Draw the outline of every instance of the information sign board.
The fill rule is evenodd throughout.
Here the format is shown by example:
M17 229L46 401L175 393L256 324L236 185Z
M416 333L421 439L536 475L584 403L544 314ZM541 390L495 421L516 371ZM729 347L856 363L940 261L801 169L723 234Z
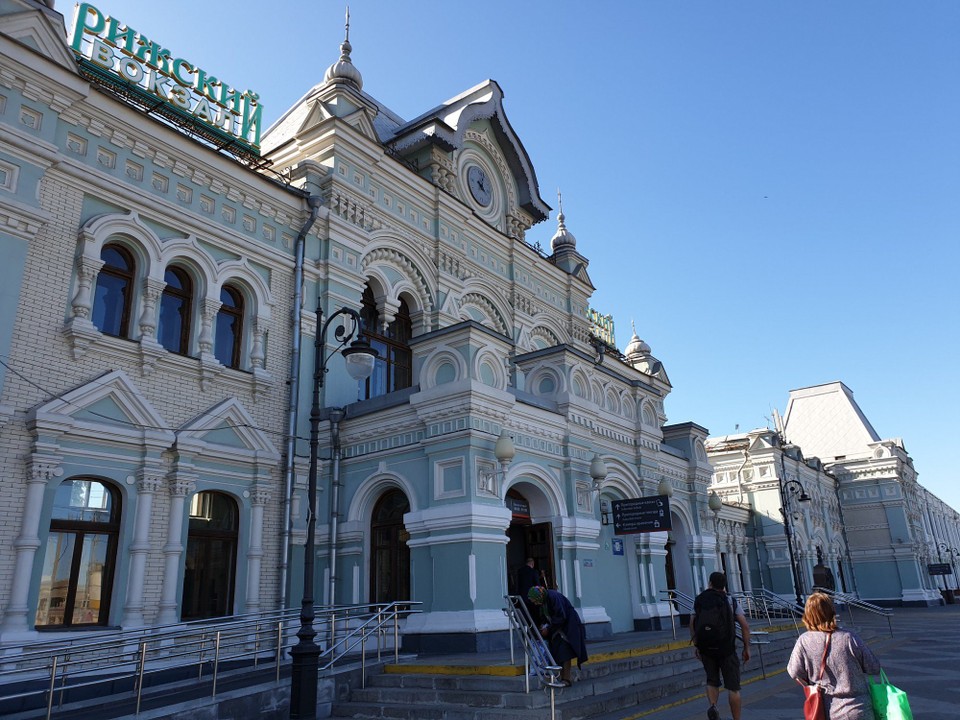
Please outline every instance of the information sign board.
M928 563L928 574L932 576L937 575L953 575L951 567L948 563Z
M668 496L664 495L653 496L612 501L612 510L614 530L614 534L630 534L671 530L671 519Z

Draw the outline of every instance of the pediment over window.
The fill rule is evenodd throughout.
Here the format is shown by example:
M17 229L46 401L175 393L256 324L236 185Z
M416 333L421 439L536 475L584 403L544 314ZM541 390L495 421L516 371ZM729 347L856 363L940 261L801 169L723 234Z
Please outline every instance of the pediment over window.
M228 398L205 412L179 429L177 442L179 448L198 453L215 446L228 454L254 455L259 458L270 460L279 460L280 454L263 431L259 429L255 420L237 398Z
M149 437L152 445L171 445L175 436L167 427L167 422L147 399L132 380L122 371L116 370L107 373L31 410L28 421L29 425L39 432L54 432L60 434L70 434L80 432L89 435L139 443Z
M65 42L66 32L60 16L52 11L28 9L23 12L0 16L0 33L14 39L72 72L76 72L76 62L72 54L68 49Z

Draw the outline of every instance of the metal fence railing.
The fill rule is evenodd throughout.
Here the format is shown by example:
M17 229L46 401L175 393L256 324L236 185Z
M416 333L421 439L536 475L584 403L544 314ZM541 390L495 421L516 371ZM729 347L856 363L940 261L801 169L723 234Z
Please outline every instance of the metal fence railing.
M835 605L839 607L838 612L845 606L852 626L854 622L853 610L857 609L876 616L886 618L891 638L894 634L893 631L892 622L893 612L876 605L860 599L855 595L825 588L819 587L814 587L814 591L826 593L833 599Z
M295 632L300 628L299 609L278 611L99 634L96 639L58 640L0 648L0 717L16 712L41 711L36 717L54 718L56 710L78 697L96 697L101 705L108 696L133 702L137 714L146 688L187 679L210 682L210 695L215 698L221 673L227 669L254 669L270 664L278 682L281 668L298 639ZM320 671L329 671L346 658L360 660L362 684L365 680L368 643L375 642L378 662L384 649L392 647L396 662L400 644L400 624L420 603L404 602L315 608L316 641L321 649Z

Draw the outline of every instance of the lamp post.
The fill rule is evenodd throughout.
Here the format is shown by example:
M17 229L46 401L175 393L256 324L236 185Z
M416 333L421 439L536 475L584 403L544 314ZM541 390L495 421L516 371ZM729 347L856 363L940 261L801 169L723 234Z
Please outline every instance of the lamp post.
M714 516L715 539L716 567L717 571L723 571L721 559L719 527L719 515L723 504L722 499L715 491L711 491L708 497L708 506Z
M788 550L797 606L803 606L802 594L800 584L800 572L795 559L793 540L792 514L788 505L787 491L797 496L798 502L802 503L811 502L811 497L807 495L803 486L799 481L794 479L786 480L782 478L778 485L781 503L780 511L784 519L784 529Z
M370 377L378 353L366 341L359 337L362 324L358 312L345 306L334 312L324 323L320 297L317 302L313 386L310 419L310 455L308 477L307 529L304 556L303 585L298 642L291 650L292 661L291 678L290 719L313 720L316 716L317 682L320 648L314 641L317 633L312 624L315 618L313 597L318 453L319 444L320 394L326 370L324 344L327 330L334 319L343 315L342 323L335 329L335 339L339 343L335 351L341 351L349 375L357 381ZM342 349L353 337L357 337L348 348Z

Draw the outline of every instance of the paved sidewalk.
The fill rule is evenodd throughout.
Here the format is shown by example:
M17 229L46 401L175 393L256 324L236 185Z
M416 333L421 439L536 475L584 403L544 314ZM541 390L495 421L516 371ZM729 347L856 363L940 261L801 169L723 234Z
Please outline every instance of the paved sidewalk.
M871 648L879 658L890 682L907 692L916 720L957 720L960 716L960 604L932 608L894 608L893 628L894 636L890 637L886 620L881 618L867 619L858 613L855 619L857 625L872 630ZM802 717L802 692L795 682L788 677L782 667L767 667L768 677L745 685L742 690L743 706L742 720L797 720ZM707 706L703 694L694 698L678 699L673 707L667 699L655 707L623 711L620 720L705 720ZM719 708L725 720L730 717L725 693L721 693ZM750 675L756 661L752 658L745 675ZM848 617L844 614L841 619L849 626Z

